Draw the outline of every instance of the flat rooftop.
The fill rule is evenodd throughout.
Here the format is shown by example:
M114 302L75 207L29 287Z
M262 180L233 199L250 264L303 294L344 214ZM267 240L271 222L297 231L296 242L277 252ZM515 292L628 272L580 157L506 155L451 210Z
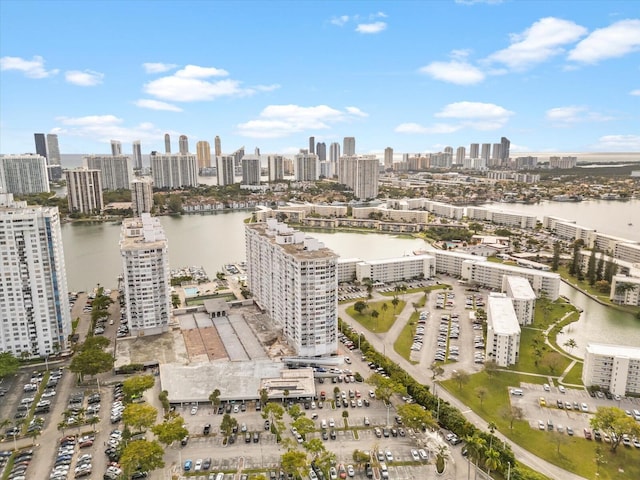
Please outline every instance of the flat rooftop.
M518 276L507 275L505 278L508 283L514 299L521 300L536 300L536 295L531 286L529 282L526 278Z
M501 294L490 294L488 298L487 304L488 320L495 333L508 335L522 332L511 299Z
M625 346L609 344L589 343L586 348L586 351L597 355L617 357L627 357L632 359L640 360L640 347Z

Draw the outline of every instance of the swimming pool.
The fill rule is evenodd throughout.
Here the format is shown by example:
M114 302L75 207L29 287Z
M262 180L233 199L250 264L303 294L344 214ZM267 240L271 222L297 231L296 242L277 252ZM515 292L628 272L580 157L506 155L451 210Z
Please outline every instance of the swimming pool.
M197 287L184 287L185 296L191 297L199 295L199 291Z

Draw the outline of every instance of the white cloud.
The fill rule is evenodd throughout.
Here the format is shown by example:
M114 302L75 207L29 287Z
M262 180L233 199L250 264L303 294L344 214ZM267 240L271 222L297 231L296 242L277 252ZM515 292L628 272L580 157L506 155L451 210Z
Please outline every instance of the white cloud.
M355 30L359 33L366 34L376 34L381 32L385 30L387 26L386 22L380 21L366 24L365 23L357 25Z
M329 129L332 124L351 120L368 115L356 107L347 107L344 112L325 105L306 107L290 104L288 105L269 105L260 113L259 118L237 125L237 131L239 135L256 138L277 138L308 130L322 130Z
M65 80L69 83L80 86L95 86L101 84L105 75L102 73L89 70L83 71L69 71L65 72Z
M640 135L607 135L599 138L597 144L593 147L600 151L640 151Z
M341 15L343 16L333 17L330 21L333 25L340 26L344 26L349 20L349 16L347 15Z
M595 30L584 39L578 43L572 51L568 54L568 59L583 63L596 63L601 60L612 58L620 57L640 49L640 20L635 19L631 20L629 19L617 22L607 27Z
M485 77L484 73L474 66L464 61L453 60L449 62L433 62L419 69L420 72L428 75L435 79L460 85L471 85L479 83L483 81Z
M555 124L570 124L582 122L607 121L612 120L612 117L606 116L599 113L590 111L587 107L581 106L566 106L562 107L558 107L547 110L546 114L546 118Z
M59 73L59 69L46 70L44 66L45 60L40 56L35 56L30 60L25 59L18 57L5 56L5 57L0 58L0 70L13 70L23 72L26 77L38 79L50 77Z
M180 107L164 102L156 100L150 99L139 99L133 103L138 107L156 110L179 112L183 111Z
M55 120L62 125L52 129L52 133L71 136L81 137L108 144L112 138L116 138L124 142L131 142L135 140L140 140L146 143L151 143L160 141L166 132L157 128L151 123L147 122L143 122L137 125L126 125L124 119L111 115L92 115L81 117L59 117Z
M214 67L203 67L195 65L187 65L182 69L177 71L174 75L181 78L208 78L214 76L227 76L229 75L227 71L223 69L219 69Z
M539 20L521 34L511 34L511 45L505 49L495 52L488 57L486 61L502 63L512 69L519 70L525 69L533 65L544 61L563 52L563 46L575 42L587 33L587 29L573 22L553 17L547 17Z
M636 89L629 92L630 95L635 96L640 96L640 89Z
M427 127L416 123L404 123L396 127L395 131L400 133L439 134L451 133L466 128L481 131L497 130L505 125L514 113L500 106L491 103L471 102L464 101L448 104L441 111L436 113L433 117L451 119L450 123L436 123Z
M171 70L179 66L175 64L157 63L143 63L143 67L146 73L152 74L155 73L163 73L167 71Z
M282 87L278 84L272 84L270 85L258 85L251 88L255 90L257 91L266 92L274 91Z
M388 16L387 14L381 11L377 12L377 13L372 15L373 18L377 17L382 18L387 18Z

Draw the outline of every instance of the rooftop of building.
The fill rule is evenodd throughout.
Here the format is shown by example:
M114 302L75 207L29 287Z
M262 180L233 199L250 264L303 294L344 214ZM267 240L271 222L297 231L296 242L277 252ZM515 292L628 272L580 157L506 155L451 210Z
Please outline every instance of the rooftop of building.
M520 300L536 300L536 295L527 279L523 277L510 275L506 275L504 278L506 282L508 282L511 291L514 298Z
M519 334L521 330L513 305L512 299L503 294L491 293L488 298L487 305L488 318L491 326L494 332L500 334Z
M272 244L281 247L286 253L295 257L301 260L312 260L332 258L338 258L337 254L313 237L289 227L284 223L278 222L274 219L268 219L267 222L262 222L247 224L246 228L257 231L262 237L266 239ZM283 237L291 237L290 241L284 242L281 241Z
M551 272L547 272L531 268L520 267L516 266L499 263L491 262L486 262L481 265L491 268L513 272L516 276L529 274L533 274L550 278L555 278L560 279L559 274Z
M609 344L589 343L586 348L586 351L597 355L619 357L626 357L633 359L640 360L640 347L626 346Z
M432 259L436 258L432 255L426 254L422 254L418 255L414 255L408 256L383 259L369 260L360 262L373 265L379 265L399 263L404 263L418 261L428 259Z

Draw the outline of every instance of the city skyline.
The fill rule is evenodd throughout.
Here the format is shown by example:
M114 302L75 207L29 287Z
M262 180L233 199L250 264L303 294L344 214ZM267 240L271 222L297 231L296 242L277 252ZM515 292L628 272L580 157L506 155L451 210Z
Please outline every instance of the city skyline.
M143 21L149 14L150 2L59 4L44 2L3 2L0 6L0 151L5 154L33 152L33 133L58 134L61 153L107 153L111 139L121 140L125 155L139 139L143 154L162 150L164 134L170 133L176 151L182 134L194 144L220 137L227 154L245 145L249 152L258 146L263 153L293 154L307 146L309 137L329 145L355 136L358 154L382 154L387 146L398 152L437 152L444 148L496 142L502 136L512 139L511 152L640 152L640 85L637 81L640 23L634 2L522 2L494 0L453 0L446 2L410 2L271 3L251 2L251 9L228 3L153 2L153 21ZM238 24L253 35L237 41L212 42L198 26L206 18L216 18L217 38L236 38ZM188 35L157 36L150 33L176 27L173 20L179 12L182 24L194 26ZM301 80L297 73L301 58L314 58L314 69ZM106 28L117 21L122 34L105 44ZM30 36L21 35L16 18L30 18ZM77 25L92 33L79 43ZM51 38L47 26L58 24L57 34ZM113 63L113 53L127 51Z

